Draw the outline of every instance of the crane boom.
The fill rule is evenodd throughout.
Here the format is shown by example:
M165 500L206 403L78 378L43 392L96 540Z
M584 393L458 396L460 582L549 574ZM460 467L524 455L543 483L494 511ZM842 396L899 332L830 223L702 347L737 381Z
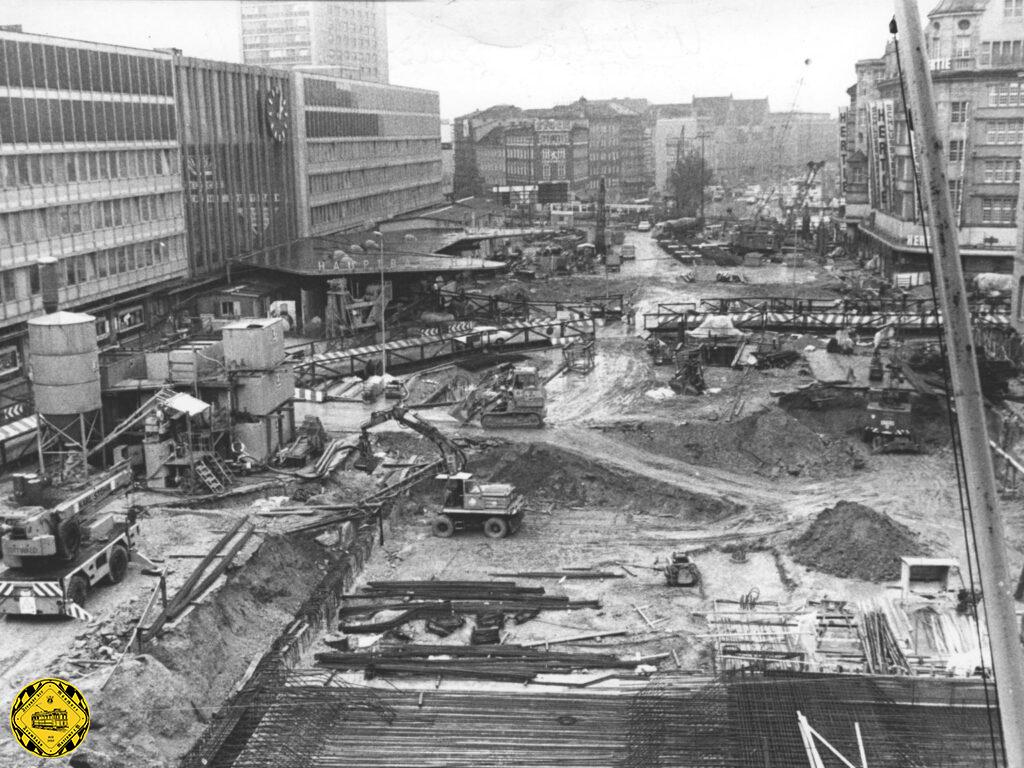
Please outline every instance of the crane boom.
M411 429L435 444L441 456L448 474L455 474L464 470L466 458L462 449L436 427L414 413L410 413L404 406L397 404L388 410L374 411L367 422L360 426L361 435L359 449L363 456L369 456L369 429L388 421L393 420Z

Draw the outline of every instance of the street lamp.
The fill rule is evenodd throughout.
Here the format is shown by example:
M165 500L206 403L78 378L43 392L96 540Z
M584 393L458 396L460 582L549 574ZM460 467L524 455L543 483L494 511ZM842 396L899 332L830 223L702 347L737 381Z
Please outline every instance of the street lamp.
M382 233L378 231L373 231L373 235L379 238L380 254L380 291L381 313L380 321L381 323L381 341L382 363L381 371L382 379L386 376L386 351L385 347L386 341L385 318L386 308L385 285L384 256L384 237Z

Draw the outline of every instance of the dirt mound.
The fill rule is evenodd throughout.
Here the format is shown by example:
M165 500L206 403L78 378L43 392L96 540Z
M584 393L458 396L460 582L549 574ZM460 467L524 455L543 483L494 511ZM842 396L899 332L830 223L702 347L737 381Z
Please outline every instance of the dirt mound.
M470 469L484 479L513 484L531 503L604 508L635 512L669 513L693 519L715 520L740 511L739 505L718 497L706 496L580 458L546 445L529 444L504 446L486 451L470 461Z
M911 530L872 508L857 503L841 501L836 505L821 512L804 534L790 544L790 553L795 561L817 570L837 576L877 582L897 579L900 574L900 557L927 554Z
M779 398L779 405L792 416L816 432L832 435L845 435L856 444L863 441L863 432L866 421L867 392L860 390L838 387L815 387L786 394ZM949 445L948 411L940 399L930 395L919 394L914 401L912 416L912 425L918 440L926 451Z
M771 407L735 421L696 421L680 424L644 423L633 429L622 428L615 437L652 453L664 455L686 462L736 471L756 473L768 477L776 477L788 474L815 477L831 477L850 474L858 463L858 450L844 436L817 430L781 409Z
M102 726L91 731L83 755L92 768L114 768L143 765L161 768L174 765L199 734L205 721L214 713L252 662L260 657L289 622L330 564L327 551L311 542L269 535L250 559L231 576L223 588L194 609L146 650L153 655L126 659L102 692L93 701L93 712ZM138 725L140 718L149 724L140 731Z

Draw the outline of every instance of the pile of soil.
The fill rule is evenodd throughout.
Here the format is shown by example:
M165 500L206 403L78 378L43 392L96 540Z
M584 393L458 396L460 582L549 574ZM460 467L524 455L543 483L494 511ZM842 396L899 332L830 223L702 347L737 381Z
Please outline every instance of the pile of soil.
M471 460L469 469L483 479L512 484L531 503L541 505L582 506L645 513L677 515L681 518L714 521L740 511L740 506L722 498L702 495L575 456L546 445L528 444L503 446L486 451Z
M634 429L620 429L615 437L647 451L690 463L771 477L790 475L814 477L832 477L850 474L860 464L859 457L869 451L850 442L844 435L816 429L783 410L771 407L734 421L696 421L680 424L645 423Z
M779 398L779 405L789 414L816 432L847 436L860 450L866 418L867 393L861 390L838 387L815 387L804 390L788 393ZM920 393L914 400L912 415L912 425L917 439L926 451L946 446L949 442L948 410L940 398Z
M900 575L900 557L928 554L911 530L872 508L854 502L840 501L836 505L821 512L804 534L790 544L790 553L795 561L819 571L837 576L875 582L897 579Z
M80 756L81 764L99 768L144 765L156 768L177 765L178 758L187 750L252 662L268 649L272 640L284 629L330 565L330 554L313 542L269 535L248 562L231 576L225 586L184 617L159 640L145 649L152 655L126 659L103 691L91 700L94 716L102 726L92 730ZM139 731L139 720L149 725Z

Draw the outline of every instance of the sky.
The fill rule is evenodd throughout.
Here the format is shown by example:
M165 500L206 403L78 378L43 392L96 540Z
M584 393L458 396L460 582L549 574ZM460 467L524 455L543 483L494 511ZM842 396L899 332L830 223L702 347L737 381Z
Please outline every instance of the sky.
M502 102L529 108L570 102L580 98L639 97L658 103L687 101L696 96L768 97L773 111L803 110L835 113L848 99L844 91L854 82L854 62L882 55L895 0L425 0L387 3L391 83L440 91L442 116L449 118ZM0 24L22 23L25 31L147 48L174 47L194 56L240 62L240 11L234 0L0 0ZM926 12L935 2L923 2L920 9Z

